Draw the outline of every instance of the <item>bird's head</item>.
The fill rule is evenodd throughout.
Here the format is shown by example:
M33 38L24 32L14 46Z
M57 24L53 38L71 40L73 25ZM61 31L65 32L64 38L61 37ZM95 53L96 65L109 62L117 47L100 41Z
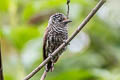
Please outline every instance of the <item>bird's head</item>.
M57 25L58 24L66 25L67 24L71 22L73 22L67 18L63 13L57 13L55 14L54 14L50 17L49 22L49 23Z

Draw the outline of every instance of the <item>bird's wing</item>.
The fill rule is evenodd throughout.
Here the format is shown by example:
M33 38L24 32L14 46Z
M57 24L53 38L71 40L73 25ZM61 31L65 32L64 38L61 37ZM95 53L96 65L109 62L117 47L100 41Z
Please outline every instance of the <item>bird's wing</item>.
M44 61L47 57L47 48L48 42L47 44L48 40L47 42L48 30L48 26L45 31L44 37L43 40L43 59Z

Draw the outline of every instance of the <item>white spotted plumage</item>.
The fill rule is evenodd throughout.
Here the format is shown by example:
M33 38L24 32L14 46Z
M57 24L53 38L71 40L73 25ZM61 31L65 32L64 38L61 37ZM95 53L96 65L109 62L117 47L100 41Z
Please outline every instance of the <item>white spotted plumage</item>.
M68 39L68 36L67 23L63 22L63 21L68 18L63 14L61 13L57 13L53 15L52 15L49 20L48 26L45 33L44 38L43 53L43 58L45 59L59 47L64 41ZM53 69L53 65L58 59L61 54L65 49L64 47L58 54L58 56L57 54L54 58L53 56L53 60L49 61L47 65L46 66L46 71L49 71L51 69L52 70Z

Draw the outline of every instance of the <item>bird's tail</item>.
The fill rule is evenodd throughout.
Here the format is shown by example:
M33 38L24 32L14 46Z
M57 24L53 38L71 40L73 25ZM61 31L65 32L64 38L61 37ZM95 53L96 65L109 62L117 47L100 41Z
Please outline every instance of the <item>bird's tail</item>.
M40 80L45 80L47 74L50 70L52 72L54 69L54 63L53 63L50 61L46 64L44 72L42 75Z
M51 61L50 60L46 66L46 72L52 71L51 72L54 70L54 63Z

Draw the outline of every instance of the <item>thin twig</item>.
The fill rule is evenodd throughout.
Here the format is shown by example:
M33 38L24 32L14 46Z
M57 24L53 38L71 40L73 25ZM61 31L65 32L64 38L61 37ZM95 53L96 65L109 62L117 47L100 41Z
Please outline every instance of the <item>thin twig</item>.
M96 6L95 5L95 9L94 7L93 9L83 21L78 27L72 35L66 42L67 43L64 43L57 48L51 55L52 56L53 56L57 55L60 50L69 44L69 43L81 30L89 21L95 14L99 9L105 2L105 0L100 0ZM29 74L24 78L24 80L28 80L38 72L38 71L42 69L44 65L50 61L51 57L49 56L49 57L45 59L47 60L45 60L36 68Z
M70 7L69 6L70 0L67 0L67 18L69 18L69 13Z
M1 48L1 39L0 42L0 80L4 80L3 75L3 70L2 65L2 61Z
M41 79L39 80L45 80L47 74L46 69L42 75Z

